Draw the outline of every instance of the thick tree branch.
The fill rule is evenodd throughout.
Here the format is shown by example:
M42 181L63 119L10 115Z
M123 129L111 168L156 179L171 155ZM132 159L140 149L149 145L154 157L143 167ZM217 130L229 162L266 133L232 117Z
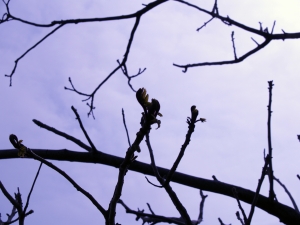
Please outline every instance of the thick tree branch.
M173 182L186 186L223 195L234 198L232 189L234 186L239 194L239 199L245 203L252 204L255 194L253 191L227 183L196 177L179 172L175 172L171 180ZM65 149L59 150L32 149L33 152L46 159L53 160L87 163L96 163L118 168L124 159L120 157L99 152L94 155L87 152L78 152ZM291 225L296 225L300 224L300 215L292 208L278 202L273 202L271 205L268 198L262 195L258 195L256 206L266 212L278 218L283 223ZM134 161L128 169L142 174L154 176L154 173L150 164L142 163L144 162ZM0 150L0 159L9 159L18 158L17 151L14 149L9 149L7 150ZM157 167L159 173L163 176L169 173L168 169L160 167Z

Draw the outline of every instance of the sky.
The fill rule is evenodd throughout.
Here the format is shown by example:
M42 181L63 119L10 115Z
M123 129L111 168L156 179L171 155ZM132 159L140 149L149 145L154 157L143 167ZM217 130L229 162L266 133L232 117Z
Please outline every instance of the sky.
M190 116L190 106L197 105L199 116L207 119L206 123L197 123L191 141L178 168L180 172L207 179L215 175L218 180L252 190L256 189L263 165L263 151L268 148L267 129L268 82L274 80L272 126L273 166L275 176L284 183L299 204L300 199L298 174L299 170L300 144L296 137L300 132L300 108L298 104L300 93L299 40L274 41L262 50L239 64L191 68L184 74L180 68L174 67L172 63L181 64L234 59L230 32L235 31L235 41L238 57L257 46L250 37L261 43L263 39L232 26L228 26L215 19L201 31L195 31L211 18L196 10L174 1L169 1L150 11L142 17L131 48L127 64L130 75L136 74L139 68L147 68L145 72L131 82L135 90L144 86L151 97L159 100L161 107L161 129L151 129L150 137L157 165L166 168L171 167L184 141L187 130L186 117ZM69 76L78 90L89 94L118 65L116 60L122 60L134 19L128 20L67 25L48 38L20 61L13 77L12 87L9 87L9 79L3 76L12 71L16 59L54 28L34 27L14 21L0 25L0 100L1 104L0 131L0 150L13 149L7 137L12 133L16 134L27 147L56 150L64 148L75 151L85 151L71 142L36 126L31 119L36 119L87 143L70 106L77 109L87 131L98 150L113 155L124 157L128 146L121 110L124 109L131 142L135 137L139 125L142 109L136 100L135 94L127 84L127 78L119 71L100 88L95 97L95 120L87 115L89 109L81 96L63 89L70 86L68 80ZM29 208L35 212L26 218L25 224L105 224L102 216L92 204L59 174L43 165L31 198ZM11 0L10 12L17 17L39 23L49 23L54 20L102 17L128 14L137 11L151 1L105 1L85 0L71 1ZM276 19L275 33L300 31L299 2L295 0L283 1L257 1L218 0L219 13L254 28L259 28L259 22L270 30ZM118 169L103 165L52 161L95 197L104 208L108 207L117 179ZM129 171L126 176L121 199L132 209L144 209L149 212L146 203L150 204L155 214L176 217L180 216L165 191L150 185L143 174ZM19 188L25 201L40 162L29 159L8 159L0 161L0 180L12 195ZM219 224L218 217L226 224L240 224L235 215L238 207L235 199L204 191L208 196L205 203L203 224ZM193 220L198 218L200 200L199 190L171 183L171 184ZM256 208L253 221L256 225L280 225L278 219ZM123 224L141 224L134 215L126 214L124 208L118 204L116 222ZM4 221L12 207L4 195L0 192L0 212ZM275 193L281 203L292 206L291 202L282 188L275 183ZM137 160L148 163L150 159L144 140ZM188 1L209 10L213 8L214 1ZM267 196L269 184L266 178L260 193ZM0 3L0 15L5 12L4 4ZM250 205L242 204L248 215ZM148 177L154 183L158 183L154 177Z

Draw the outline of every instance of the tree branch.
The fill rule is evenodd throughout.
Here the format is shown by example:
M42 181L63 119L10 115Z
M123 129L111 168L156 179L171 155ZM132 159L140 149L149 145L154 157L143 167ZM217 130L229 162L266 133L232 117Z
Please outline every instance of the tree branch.
M239 199L244 202L250 204L252 203L255 195L255 192L244 188L222 182L217 182L215 181L193 176L178 172L175 172L171 180L171 181L182 185L215 193L234 198L232 190L234 186L239 194ZM33 152L46 159L51 160L66 161L86 163L101 164L118 168L124 159L120 157L100 152L98 152L94 155L87 152L78 152L65 149L59 150L32 149ZM278 218L282 222L289 225L300 225L300 215L292 208L278 202L274 202L271 204L267 197L259 194L257 200L256 206L266 212ZM150 164L137 161L134 161L128 169L145 175L155 176ZM16 149L9 149L7 150L0 150L0 159L13 159L18 158ZM168 169L160 167L157 167L159 173L163 176L169 173Z
M270 158L269 165L269 180L270 186L269 193L269 197L271 201L275 201L274 200L276 196L274 192L274 186L273 184L274 180L273 175L272 156L272 150L271 133L271 117L272 109L271 111L272 99L272 91L273 85L274 87L273 81L268 81L269 87L268 86L269 92L269 103L267 107L268 107L268 120L267 124L268 128L268 154Z

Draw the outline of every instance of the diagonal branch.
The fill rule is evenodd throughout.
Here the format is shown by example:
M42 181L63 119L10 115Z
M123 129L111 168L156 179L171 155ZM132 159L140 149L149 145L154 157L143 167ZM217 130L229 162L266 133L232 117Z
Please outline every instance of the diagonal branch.
M19 61L21 59L28 53L33 49L36 47L48 37L51 35L63 26L65 24L61 24L49 33L34 45L30 48L18 58L15 60L15 64L13 69L11 73L9 75L5 74L5 77L9 77L10 79L10 86L12 86L12 77L15 72L16 69Z
M123 108L122 107L122 112L123 122L126 132L128 142L129 146L130 148L131 146L131 144L129 135L128 130L126 124L125 116Z
M42 162L41 162L37 172L33 183L29 193L27 199L24 209L24 213L26 213L29 203L30 197L32 192L38 176L42 165Z
M234 59L237 60L236 50L235 46L234 37L234 32L233 30L231 36L233 47L234 55Z
M52 132L69 140L73 142L82 148L90 152L92 152L92 148L82 142L74 137L58 130L43 123L35 119L33 119L33 122L40 127Z
M69 78L72 88L73 89L65 87L66 91L67 90L73 91L80 95L87 96L88 96L88 98L82 101L85 101L90 100L90 103L87 103L90 109L87 116L92 115L94 119L95 118L93 112L94 108L95 109L94 105L94 101L95 95L102 85L107 82L109 78L113 75L120 69L122 69L122 67L125 67L126 69L126 64L127 60L130 50L133 40L133 38L139 24L140 18L140 16L136 16L136 20L132 29L127 46L124 56L124 57L121 63L118 62L119 65L99 84L91 94L87 94L77 91L73 85L70 78ZM128 83L132 90L134 91L134 90L130 84L131 83Z
M274 180L278 182L279 184L285 191L289 197L293 205L295 210L299 213L299 210L295 201L291 194L286 187L279 179L274 176L273 175Z
M191 109L191 118L193 119L189 119L187 120L188 126L188 131L183 145L182 146L177 158L176 159L170 171L165 180L164 185L169 183L181 160L183 156L186 149L190 142L192 133L194 132L196 121L198 115L198 111L196 108L196 106L192 106Z
M262 169L261 177L260 177L256 191L252 202L251 207L247 221L244 222L246 223L244 224L249 225L251 224L252 216L253 218L255 208L257 205L259 197L259 193L265 176L267 171L270 160L271 160L269 155L267 155L265 159L265 163Z
M245 224L247 220L247 217L243 208L240 202L238 195L238 193L234 187L232 190L235 197L237 201L239 208L241 211L243 216L243 220Z
M72 184L75 188L89 199L102 214L104 217L105 218L106 218L107 212L98 202L90 193L85 190L79 185L67 174L62 170L57 167L53 164L44 159L33 152L31 149L27 148L28 152L28 156L32 157L34 159L43 163L60 174L61 175Z
M93 153L97 151L97 150L90 138L85 129L83 125L79 115L77 111L74 107L73 105L71 108L75 114L76 115L76 119L78 120L80 127L89 143L92 149L92 151Z
M164 188L165 189L177 210L180 214L181 216L184 220L186 225L192 225L192 221L191 221L190 217L185 208L180 201L176 194L172 189L169 183L164 182L162 178L160 176L156 176L157 179ZM153 151L150 142L149 136L147 133L146 138L146 142L149 152L152 152L152 156L153 155ZM154 162L153 161L154 157L151 157L151 165L153 170L155 174L157 173L159 174Z

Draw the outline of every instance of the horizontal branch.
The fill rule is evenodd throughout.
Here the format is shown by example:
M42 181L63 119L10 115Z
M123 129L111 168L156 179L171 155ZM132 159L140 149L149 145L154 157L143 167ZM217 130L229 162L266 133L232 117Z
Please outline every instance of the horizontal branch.
M228 64L235 64L241 62L253 54L257 52L269 44L271 41L270 39L266 39L263 43L259 45L255 48L246 53L240 57L233 60L224 61L212 62L208 62L189 64L184 65L172 64L177 67L185 69L182 71L185 72L186 72L188 68L192 67L205 66L223 65Z
M143 9L139 10L134 13L125 15L107 17L99 18L87 18L75 19L59 20L55 20L47 24L43 24L31 22L17 17L12 15L9 13L6 14L7 18L7 20L9 19L14 20L30 25L38 27L50 27L63 24L63 25L70 24L87 23L94 22L113 21L118 20L129 19L134 18L143 14L144 14L157 6L169 0L157 0L153 2L146 5Z
M240 200L246 203L251 204L255 195L253 191L229 184L221 182L217 182L177 172L175 172L171 180L174 182L190 187L223 195L234 198L232 191L232 187L238 191ZM118 168L124 159L120 157L99 152L95 154L72 151L66 149L58 150L52 150L32 149L33 152L46 159L53 160L68 161L88 163L97 163ZM263 195L259 195L256 206L257 207L278 218L283 223L290 225L296 225L300 224L300 215L292 208L278 202L274 202L270 203L269 199ZM137 161L135 161L129 168L129 170L152 176L154 175L151 165ZM16 149L10 149L8 150L0 150L0 159L18 158ZM169 170L161 167L157 167L159 172L163 176L168 174Z

